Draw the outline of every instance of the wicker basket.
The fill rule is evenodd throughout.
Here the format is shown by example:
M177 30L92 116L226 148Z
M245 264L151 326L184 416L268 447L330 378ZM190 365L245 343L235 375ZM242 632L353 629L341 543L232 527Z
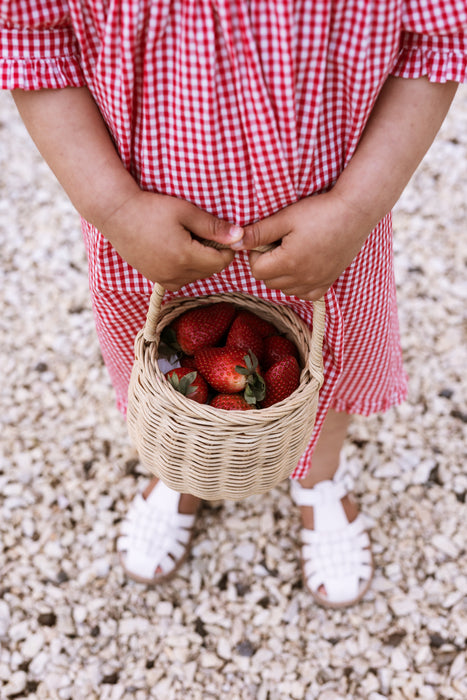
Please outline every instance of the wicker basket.
M314 302L313 332L289 307L241 293L212 294L199 298L177 298L162 306L163 288L156 283L151 299L145 326L137 335L135 343L135 358L130 382L127 421L130 436L144 465L171 488L181 493L190 493L206 500L230 499L237 500L268 491L290 475L308 444L314 425L320 388L323 381L322 349L325 309L323 299ZM227 300L242 309L248 309L272 323L296 344L299 351L302 369L299 387L287 399L268 408L254 411L224 411L188 399L176 391L165 379L158 365L158 348L161 331L179 315L194 307Z

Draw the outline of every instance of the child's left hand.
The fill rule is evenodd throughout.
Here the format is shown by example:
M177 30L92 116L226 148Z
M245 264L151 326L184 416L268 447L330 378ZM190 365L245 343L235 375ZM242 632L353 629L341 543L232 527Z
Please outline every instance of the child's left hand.
M305 198L258 222L246 227L241 245L231 247L239 249L248 250L275 242L281 242L276 248L265 253L250 252L250 263L253 276L258 280L262 280L268 288L277 289L288 295L294 295L306 300L316 300L322 297L339 276L352 262L360 250L374 225L366 216L331 190L326 193Z

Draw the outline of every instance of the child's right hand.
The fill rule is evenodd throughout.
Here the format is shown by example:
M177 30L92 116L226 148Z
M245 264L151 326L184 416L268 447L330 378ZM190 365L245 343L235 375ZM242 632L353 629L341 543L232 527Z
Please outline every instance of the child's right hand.
M231 249L218 250L204 246L191 235L229 245L242 239L243 230L217 218L186 201L175 197L142 191L121 161L102 116L87 87L56 90L14 90L13 96L24 122L37 146L77 210L85 219L96 226L124 259L151 281L158 282L170 291L175 291L187 283L210 276L226 267L232 260L235 253Z
M170 291L176 291L185 284L211 276L228 266L236 253L229 249L216 250L197 241L192 235L227 245L242 239L243 231L239 226L232 225L202 210L193 204L172 196L138 190L133 192L99 227L104 236L111 242L123 259L149 280L159 283Z

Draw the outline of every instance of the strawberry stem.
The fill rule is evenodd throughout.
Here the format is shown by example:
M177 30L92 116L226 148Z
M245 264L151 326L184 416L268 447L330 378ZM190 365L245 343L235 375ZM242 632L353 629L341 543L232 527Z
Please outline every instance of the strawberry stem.
M247 355L244 356L246 367L238 365L235 368L238 373L247 376L247 384L244 393L245 400L250 404L255 404L262 401L265 397L266 387L264 380L261 375L257 372L258 368L258 359L250 349Z

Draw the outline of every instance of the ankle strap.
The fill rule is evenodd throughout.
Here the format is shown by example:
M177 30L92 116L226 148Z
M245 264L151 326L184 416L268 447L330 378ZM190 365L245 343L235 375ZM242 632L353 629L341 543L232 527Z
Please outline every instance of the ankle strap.
M305 488L301 486L297 480L291 480L291 496L296 505L301 506L311 506L315 507L325 503L340 501L349 491L348 487L345 481L341 481L337 482L330 480L323 481L318 483L312 488Z

